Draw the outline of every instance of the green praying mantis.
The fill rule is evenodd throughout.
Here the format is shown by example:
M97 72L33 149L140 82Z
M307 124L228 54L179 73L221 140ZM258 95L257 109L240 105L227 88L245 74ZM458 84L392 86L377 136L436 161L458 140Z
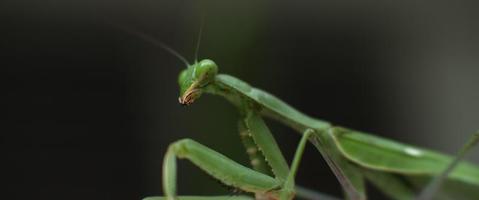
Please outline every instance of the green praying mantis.
M183 105L191 105L204 94L211 94L223 97L237 108L240 118L238 122L239 135L250 158L251 168L244 166L221 154L191 139L182 139L169 145L163 163L163 185L164 197L149 197L145 200L244 200L248 199L269 200L289 200L299 197L310 199L325 199L329 197L297 187L295 183L295 177L305 147L309 141L315 146L327 163L343 188L345 199L362 200L367 198L365 184L366 180L392 199L479 199L479 167L461 160L464 155L479 139L479 133L476 133L455 158L429 150L411 146L351 129L338 126L331 123L308 116L267 92L251 86L242 80L226 74L218 74L218 67L212 60L206 59L190 64L175 51L146 35L134 32L139 36L164 48L184 61L187 66L180 74L178 80L180 91L179 103ZM188 160L208 174L226 185L254 194L254 197L246 196L177 196L176 190L177 158ZM271 132L262 117L272 118L292 128L302 135L292 162L288 164Z

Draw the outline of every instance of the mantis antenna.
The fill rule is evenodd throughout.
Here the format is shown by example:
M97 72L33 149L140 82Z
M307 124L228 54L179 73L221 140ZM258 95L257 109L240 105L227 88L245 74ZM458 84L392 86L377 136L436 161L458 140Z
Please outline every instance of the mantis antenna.
M156 39L151 36L138 31L133 30L125 27L124 26L116 25L116 26L124 31L133 35L135 35L146 41L151 43L162 48L171 54L175 56L183 62L186 66L186 67L190 66L189 62L183 56L173 49L164 43Z
M201 22L199 31L197 41L195 52L195 56L194 61L196 64L198 61L198 55L201 41L203 29L205 22L205 18L204 13L201 17Z

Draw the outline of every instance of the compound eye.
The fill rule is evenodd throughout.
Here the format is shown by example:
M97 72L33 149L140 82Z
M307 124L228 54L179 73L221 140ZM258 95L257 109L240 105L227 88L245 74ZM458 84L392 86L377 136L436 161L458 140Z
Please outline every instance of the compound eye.
M218 68L216 64L211 60L207 59L204 59L198 63L196 71L197 78L210 82L218 72Z

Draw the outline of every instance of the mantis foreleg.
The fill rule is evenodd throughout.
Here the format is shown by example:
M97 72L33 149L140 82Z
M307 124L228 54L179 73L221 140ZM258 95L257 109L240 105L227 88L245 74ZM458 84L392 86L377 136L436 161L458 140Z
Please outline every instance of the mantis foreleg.
M253 111L249 111L244 121L246 126L250 131L251 136L259 149L261 151L275 176L282 184L285 181L289 173L289 169L288 165L275 140L269 129L263 120L260 115Z
M241 165L221 154L201 144L190 139L182 139L170 145L164 159L163 174L163 185L165 194L168 200L174 200L176 197L176 157L187 159L207 173L227 185L249 192L260 193L270 191L280 186L280 182L271 177Z
M244 119L245 123L245 127L255 143L260 149L271 168L277 179L283 183L280 189L280 200L288 200L293 198L295 194L295 183L294 181L296 173L308 139L314 131L311 128L305 131L299 144L292 163L290 171L287 163L276 142L276 141L263 120L258 114L251 110Z
M257 145L253 138L251 136L251 130L246 126L246 122L243 117L242 119L238 121L238 125L239 133L241 140L245 148L250 160L250 163L253 169L257 171L268 175L272 175L271 169L268 164L267 164L264 156L260 150L259 150Z
M163 186L166 197L155 197L150 200L161 200L166 199L171 200L178 199L193 200L214 199L223 200L221 199L240 200L247 199L247 197L235 196L237 197L228 196L206 197L190 196L176 197L176 158L182 158L187 159L207 173L227 185L240 189L244 191L256 193L257 197L261 198L263 193L267 197L271 197L275 196L282 200L289 200L293 198L295 193L294 188L294 180L307 140L314 131L308 129L303 135L292 163L292 169L291 172L271 133L261 117L252 111L243 119L244 123L243 131L247 131L265 158L267 162L276 176L275 178L243 166L237 163L223 155L203 145L190 139L186 139L180 140L170 145L164 159L163 172Z

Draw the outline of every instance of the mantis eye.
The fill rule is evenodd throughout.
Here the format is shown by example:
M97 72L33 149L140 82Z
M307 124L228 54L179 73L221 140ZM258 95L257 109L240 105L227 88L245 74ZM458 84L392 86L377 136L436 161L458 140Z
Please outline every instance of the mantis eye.
M218 67L217 66L213 61L208 59L205 59L201 61L195 66L195 71L194 75L196 80L200 82L200 85L205 85L209 83L213 80L216 75L218 71Z

